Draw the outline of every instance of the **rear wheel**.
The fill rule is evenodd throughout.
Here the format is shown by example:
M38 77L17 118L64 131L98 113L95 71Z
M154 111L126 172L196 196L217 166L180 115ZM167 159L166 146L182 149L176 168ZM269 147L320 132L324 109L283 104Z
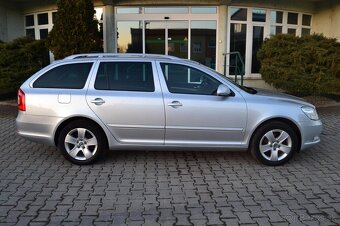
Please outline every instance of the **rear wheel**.
M258 160L266 165L274 166L281 165L285 163L291 159L294 154L298 149L298 138L295 131L288 125L282 122L278 121L274 121L266 124L259 128L256 132L251 142L250 147L251 154Z
M58 142L58 147L66 158L70 161L76 164L80 164L80 165L93 163L99 156L101 152L105 149L105 135L99 127L95 124L89 121L83 120L79 120L77 121L73 121L63 128L60 134Z

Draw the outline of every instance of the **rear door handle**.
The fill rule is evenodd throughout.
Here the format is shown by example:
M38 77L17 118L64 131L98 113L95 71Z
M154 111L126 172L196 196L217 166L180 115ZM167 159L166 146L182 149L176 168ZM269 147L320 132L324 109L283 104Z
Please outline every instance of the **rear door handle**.
M177 101L173 101L170 103L168 103L168 106L175 108L177 108L183 106L183 104L181 102Z
M96 99L89 101L92 103L96 104L97 105L101 105L105 103L105 101L101 98L94 98Z

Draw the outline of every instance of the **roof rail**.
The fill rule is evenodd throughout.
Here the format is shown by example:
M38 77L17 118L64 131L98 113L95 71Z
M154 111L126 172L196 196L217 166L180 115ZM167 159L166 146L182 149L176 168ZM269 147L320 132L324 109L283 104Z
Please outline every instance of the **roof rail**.
M147 57L154 58L175 59L180 59L177 57L168 55L154 54L149 54L131 53L88 53L84 54L79 54L71 55L63 59L67 60L70 59L89 58L103 58L108 57L106 58L121 57L139 57L143 58Z

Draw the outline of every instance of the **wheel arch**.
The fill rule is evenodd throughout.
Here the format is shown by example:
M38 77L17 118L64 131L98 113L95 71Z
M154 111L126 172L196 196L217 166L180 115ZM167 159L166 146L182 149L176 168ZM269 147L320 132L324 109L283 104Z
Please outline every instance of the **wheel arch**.
M259 124L252 133L250 139L249 138L248 148L248 150L256 133L260 128L266 124L276 121L282 122L287 124L288 125L293 129L297 136L298 140L298 151L300 151L302 139L301 131L300 130L296 123L289 119L280 117L275 117L277 118L271 118L264 121Z
M61 132L64 127L68 124L74 121L83 120L88 121L95 124L98 128L98 130L99 128L104 135L105 133L105 140L106 148L110 147L109 146L109 143L108 138L106 133L100 124L98 124L95 120L82 116L76 116L69 118L65 120L61 123L58 126L55 132L54 137L54 143L57 147L58 145L58 140Z

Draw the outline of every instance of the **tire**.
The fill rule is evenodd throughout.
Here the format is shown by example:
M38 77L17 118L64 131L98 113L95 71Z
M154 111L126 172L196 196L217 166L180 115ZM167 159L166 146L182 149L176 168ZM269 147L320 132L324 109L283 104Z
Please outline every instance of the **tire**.
M66 159L73 163L80 165L90 164L96 161L100 155L106 147L106 141L104 132L94 123L86 120L78 120L68 123L61 131L58 141L58 147Z
M281 165L289 161L298 149L298 138L296 133L290 126L285 123L278 121L273 121L265 124L258 129L255 133L250 143L250 151L254 158L266 165L271 166L276 166Z

